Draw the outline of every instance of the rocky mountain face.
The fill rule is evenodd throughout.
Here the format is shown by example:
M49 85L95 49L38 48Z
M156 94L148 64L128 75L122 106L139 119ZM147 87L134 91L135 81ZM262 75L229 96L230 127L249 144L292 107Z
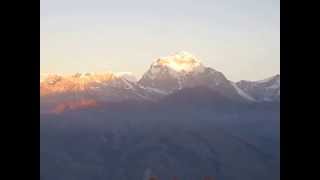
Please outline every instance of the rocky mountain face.
M240 88L246 93L258 101L280 101L280 75L276 75L269 78L263 80L257 81L247 81L243 80L236 83L236 85Z
M143 86L152 88L159 89L169 94L174 92L185 88L200 87L208 87L225 95L231 97L240 99L243 98L232 85L230 81L220 72L213 69L209 67L205 67L197 58L192 55L186 52L181 52L175 55L162 58L159 59L151 65L150 69L146 72L138 83Z
M279 140L279 107L275 104L246 104L234 106L230 103L222 105L215 102L226 102L224 97L217 93L206 98L211 91L191 88L182 90L183 92L171 95L160 103L141 106L137 104L128 108L121 103L116 107L110 109L107 103L104 107L67 111L60 114L41 114L40 129L40 173L43 180L68 180L72 179L83 180L91 179L100 180L143 180L148 176L155 176L159 179L171 179L175 176L184 180L192 180L203 179L206 175L221 180L261 180L280 179L279 171L280 167ZM184 98L186 94L189 99ZM194 97L190 97L193 93Z

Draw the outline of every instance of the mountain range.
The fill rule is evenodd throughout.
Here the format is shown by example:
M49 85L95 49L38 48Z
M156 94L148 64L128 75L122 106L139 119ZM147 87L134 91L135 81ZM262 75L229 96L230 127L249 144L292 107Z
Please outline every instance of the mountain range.
M150 102L158 102L173 94L178 95L181 91L181 96L187 89L207 89L212 92L211 95L217 95L233 101L250 103L271 102L280 102L280 75L276 75L259 81L248 81L244 80L237 82L233 82L227 79L223 73L202 64L200 60L193 55L184 51L182 51L176 54L155 60L141 78L137 79L132 73L114 73L110 72L100 73L86 73L84 74L78 73L71 75L44 74L40 75L41 113L63 112L68 109L75 109L96 106L101 104L123 102L127 101Z
M131 73L115 73L109 72L66 75L40 75L40 174L41 180L146 180L151 176L156 176L160 180L177 178L183 180L199 180L207 176L220 180L280 180L280 74L258 81L245 81L233 82L227 79L223 73L204 65L195 57L191 54L186 52L180 52L171 56L160 58L154 61L140 79L135 78Z

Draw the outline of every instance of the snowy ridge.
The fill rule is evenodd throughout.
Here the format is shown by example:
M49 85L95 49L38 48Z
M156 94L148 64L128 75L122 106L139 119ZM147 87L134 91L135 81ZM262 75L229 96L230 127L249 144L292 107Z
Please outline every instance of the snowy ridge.
M196 57L189 53L183 51L173 55L161 58L152 63L148 71L142 77L139 81L131 72L123 72L115 73L111 72L93 73L77 73L69 75L49 74L40 74L40 91L41 101L47 103L53 102L58 104L62 101L67 105L78 107L78 105L94 104L91 102L119 102L128 100L149 101L156 101L170 94L186 88L201 87L209 88L220 93L225 96L237 100L253 102L276 101L280 101L280 75L278 75L258 81L240 81L236 83L232 82L225 77L223 73L209 67L204 66Z
M256 81L252 81L254 82L259 83L266 83L280 76L278 75L277 75L264 79ZM281 85L280 84L280 79L277 79L277 84Z
M250 101L257 101L255 99L246 93L235 84L237 83L231 82L232 86L236 89L239 94L240 95L244 98Z
M279 101L280 99L280 76L278 73L277 75L258 81L245 81L243 80L236 83L237 86L241 89L247 94L254 98L258 101Z
M127 80L131 82L137 82L138 81L136 77L133 73L129 72L119 72L114 74L116 75L116 76Z

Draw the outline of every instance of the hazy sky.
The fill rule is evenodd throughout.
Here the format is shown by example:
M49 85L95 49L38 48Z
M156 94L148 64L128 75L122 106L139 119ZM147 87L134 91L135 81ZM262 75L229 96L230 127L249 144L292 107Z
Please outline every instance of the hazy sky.
M72 73L76 72L111 71L117 72L124 71L130 71L139 76L147 70L152 62L159 57L169 55L182 50L190 52L200 59L204 64L224 73L230 81L243 79L256 80L264 78L280 72L280 0L155 0L41 0L41 73Z

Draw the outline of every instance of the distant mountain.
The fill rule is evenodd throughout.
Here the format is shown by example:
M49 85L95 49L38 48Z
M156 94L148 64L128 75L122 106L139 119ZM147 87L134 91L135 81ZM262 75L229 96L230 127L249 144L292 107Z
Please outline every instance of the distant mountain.
M71 75L41 74L40 78L41 112L61 112L68 109L82 108L96 106L107 103L130 101L148 101L155 102L172 94L182 93L184 89L194 89L204 88L204 91L209 90L234 101L253 102L276 101L280 101L280 75L260 81L240 81L235 83L227 79L224 74L212 68L204 66L195 56L187 52L182 51L174 55L160 58L154 61L139 81L131 72L111 73L113 72L97 73L86 73L84 74L78 73ZM209 99L212 96L207 94Z
M185 85L184 81L186 76L189 74L197 74L203 72L205 68L194 56L186 52L181 52L177 54L172 56L160 58L153 63L152 64L147 72L142 77L139 82L142 86L155 88L158 89L169 92L172 92L178 89L182 89Z
M246 93L258 101L280 101L280 75L276 75L269 78L263 80L257 81L247 81L243 80L236 83L236 85L240 88Z
M78 73L70 76L53 75L49 75L40 82L40 93L41 97L40 100L42 112L59 112L64 109L67 109L71 107L82 107L88 104L83 102L89 102L91 107L93 104L98 105L99 103L112 102L118 102L134 100L139 101L153 101L163 94L148 88L141 87L135 82L127 80L127 77L119 76L113 73L95 74L82 74Z
M175 175L178 179L189 180L203 179L206 175L218 180L280 180L280 172L280 75L259 81L247 81L233 82L227 79L222 73L204 65L192 55L186 52L181 52L175 55L159 59L154 62L140 80L135 79L131 73L92 73L68 75L41 75L40 80L41 103L40 124L40 175L42 180L86 180L90 179L99 180L143 180L150 176L156 176L160 179L172 179Z
M171 56L160 58L151 65L149 70L145 73L138 83L143 86L152 88L159 89L169 94L174 92L185 88L200 87L207 87L224 95L232 98L252 100L242 93L241 95L231 82L220 72L208 67L205 67L196 57L189 53L185 52L180 52L176 54Z

